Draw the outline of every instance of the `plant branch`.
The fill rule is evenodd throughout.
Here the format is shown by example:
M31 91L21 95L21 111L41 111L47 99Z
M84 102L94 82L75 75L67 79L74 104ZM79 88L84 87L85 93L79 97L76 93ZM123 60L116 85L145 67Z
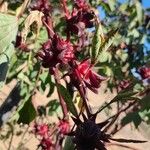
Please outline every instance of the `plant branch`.
M60 104L62 108L63 114L63 118L66 118L68 113L68 110L65 102L58 89L58 84L62 84L60 82L58 69L56 67L54 71L54 76L56 84L58 96L60 101Z
M116 143L109 143L106 145L110 146L113 145L111 146L116 146L121 147L132 150L141 150L130 146L125 145Z
M23 14L26 8L29 4L31 0L25 0L21 7L20 8L19 12L17 14L17 18L20 18Z
M13 127L10 123L9 125L11 129L11 134L10 141L8 146L8 150L11 150L11 146L13 141L14 131Z
M104 132L108 132L106 131L110 128L108 127L111 127L113 123L114 123L121 113L126 111L127 110L132 106L135 104L136 104L137 101L135 101L131 103L123 109L122 109L119 111L114 115L108 118L106 121L109 121L111 118L112 120L107 126L104 130Z
M70 14L69 13L68 7L67 9L66 1L68 0L61 0L63 8L65 15L65 16L67 20Z
M83 103L85 107L87 114L88 117L92 116L91 115L91 111L90 113L89 107L87 103L87 99L88 100L86 96L86 90L84 86L83 85L82 79L80 75L79 74L75 68L75 72L78 79L79 84L77 88L83 101Z
M28 126L25 130L22 136L21 135L21 139L18 145L18 150L19 148L22 144L26 134L28 131L30 126Z
M31 96L33 96L35 93L35 91L38 85L39 79L40 74L42 70L42 69L41 65L38 71L36 76L36 80L34 86L34 90L33 88Z
M54 32L51 28L52 25L50 16L46 16L46 17L42 19L43 23L45 26L47 30L48 36L50 38L52 38L54 34Z

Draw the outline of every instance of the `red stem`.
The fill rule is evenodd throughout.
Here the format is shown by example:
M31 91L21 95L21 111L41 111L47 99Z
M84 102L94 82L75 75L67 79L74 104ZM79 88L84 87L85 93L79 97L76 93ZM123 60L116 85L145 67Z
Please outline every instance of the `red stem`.
M59 95L60 104L62 108L63 114L63 118L66 118L68 113L68 110L65 102L58 89L58 84L62 84L60 82L58 70L59 69L55 68L54 75L55 80L57 89L58 97Z
M47 17L44 17L42 21L43 21L43 23L45 26L47 30L48 36L50 38L52 38L54 34L54 32L51 27L52 27L52 24L50 16L45 16ZM44 21L44 19L45 19L45 20Z
M58 84L60 84L59 73L57 68L55 68L54 71L54 76L56 84L58 96L60 101L60 104L62 108L63 114L63 118L66 118L68 113L67 107L65 102L63 98L58 90ZM50 38L52 38L55 33L54 32L52 29L52 23L51 18L52 17L48 16L45 15L42 21L43 21L43 23L45 26L47 30L48 36Z
M70 18L70 14L68 9L67 6L66 1L68 0L61 0L63 9L64 11L65 16L66 20L66 21ZM66 29L67 41L70 41L70 34L69 30Z
M119 116L119 115L127 110L131 107L135 105L137 102L138 101L133 101L135 102L132 102L127 106L124 108L120 110L118 111L120 112L118 112L114 115L110 117L106 120L104 121L110 121L108 120L112 119L110 123L107 125L103 131L106 132L107 132L110 127L112 126L115 121Z
M68 19L70 15L69 11L67 7L66 2L68 0L61 0L63 7L66 19Z
M84 87L82 86L80 86L78 90L79 90L80 95L83 101L87 114L88 117L92 116L91 115L91 113L88 106L87 102L87 98L85 96Z
M79 82L78 89L79 92L84 104L87 114L88 118L89 117L91 116L91 112L90 111L87 103L86 90L84 86L83 87L83 82L81 77L75 68L75 72Z

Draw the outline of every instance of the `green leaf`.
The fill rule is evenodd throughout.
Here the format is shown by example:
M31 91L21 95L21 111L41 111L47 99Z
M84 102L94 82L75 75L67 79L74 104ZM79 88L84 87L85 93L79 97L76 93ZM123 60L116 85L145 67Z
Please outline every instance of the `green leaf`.
M68 109L76 118L78 115L78 114L74 104L72 100L72 98L69 93L65 87L59 84L58 86L58 90L63 98L64 98L64 100L66 103Z
M103 67L102 67L105 75L108 76L108 77L113 76L113 72L111 68L109 66L105 66Z
M117 96L118 99L125 98L125 97L129 98L133 96L139 92L129 91L128 89L127 91L119 92Z
M148 121L150 118L150 108L149 110L143 109L145 110L140 110L139 114L141 118L145 121Z
M108 4L111 10L112 11L116 10L115 9L116 0L108 0Z
M121 124L124 126L129 123L132 122L133 122L136 128L139 126L142 120L139 114L137 113L139 112L132 112L128 114L122 119Z
M4 53L0 54L0 88L3 86L6 76L9 65L10 58L12 55L14 51L14 47L11 43L6 49Z
M2 87L5 80L9 64L10 59L14 51L14 47L12 43L14 41L15 41L18 28L18 21L16 17L14 16L9 15L1 13L0 14L0 88Z
M46 80L49 75L49 73L47 72L42 72L44 73L40 74L39 79L40 77L40 80L44 83L46 83Z
M54 91L55 85L52 81L51 76L49 73L50 72L45 71L47 72L43 72L42 75L41 73L39 77L41 81L41 85L39 87L40 92L44 92L48 86L50 88L49 92L47 96L49 97Z
M133 89L135 92L140 92L144 90L144 88L142 84L138 83L136 83Z
M116 53L120 59L124 62L127 60L128 56L127 52L126 52L122 50L118 50Z
M119 9L122 13L126 13L127 5L128 7L127 3L123 3L119 8Z
M140 24L142 23L143 19L143 9L141 3L138 1L136 1L136 5L135 3L136 7L137 17Z
M20 72L17 77L19 78L17 79L21 79L19 80L23 81L29 85L32 86L32 82L30 81L29 77L22 72Z
M93 62L94 60L95 62L95 60L97 57L99 53L101 42L101 36L103 33L102 34L101 24L99 24L96 29L96 31L93 38L92 44L92 48L90 54Z
M36 42L34 43L35 47L35 49L39 49L40 48L42 43L46 42L47 38L48 40L47 32L46 28L43 27L40 31L39 36L37 38Z
M19 111L19 118L18 122L20 123L29 124L32 120L33 122L33 120L36 116L36 111L33 106L31 100L32 99L28 99L28 101L24 104L23 108Z
M74 144L73 143L71 137L67 136L65 142L64 148L62 149L67 150L74 150L75 148Z
M103 53L108 50L114 41L117 35L118 29L115 30L111 30L108 34L108 37L110 37L106 39L100 47L101 52L100 50L98 56L98 60L101 60L100 56L101 57L100 53L101 54L102 51Z
M14 41L15 41L18 29L18 19L14 16L6 14L0 13L0 53L4 52L9 45Z
M106 61L110 62L112 58L111 53L107 51L102 51L99 55L99 61L102 62L108 62Z
M150 108L150 95L147 95L145 96L141 99L140 104L142 109L149 110Z
M128 90L124 90L118 93L116 97L115 96L114 101L120 100L118 101L129 100L140 100L140 98L136 97L133 96L138 93L133 91L126 89Z
M48 115L52 116L55 111L57 110L60 105L58 101L59 100L53 99L55 100L52 100L45 106L48 107Z
M112 44L114 40L117 35L118 29L114 30L112 30L108 33L108 37L110 38L107 39L102 47L103 52L104 51L107 51Z

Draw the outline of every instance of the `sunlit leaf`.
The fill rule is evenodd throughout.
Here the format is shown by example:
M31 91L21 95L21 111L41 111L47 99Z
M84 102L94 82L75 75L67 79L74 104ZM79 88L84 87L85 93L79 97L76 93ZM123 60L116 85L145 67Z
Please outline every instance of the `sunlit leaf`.
M141 3L138 1L136 1L136 5L135 3L136 7L137 17L140 24L142 23L143 17L143 11Z
M110 6L111 11L114 11L115 9L116 0L108 0L109 8Z
M37 25L37 31L36 32L38 36L40 29L42 26L42 18L44 14L43 13L36 10L35 11L31 11L29 15L26 19L24 24L24 28L21 34L23 39L23 43L24 42L26 41L26 37L27 37L29 30L30 32L30 27L32 24Z
M110 62L112 58L112 56L110 52L106 51L102 51L99 55L99 61L102 62L108 62L106 61Z
M9 62L12 55L14 51L14 47L12 43L14 41L15 41L16 36L18 28L18 21L16 17L14 16L9 15L0 13L0 88L1 88L5 80L7 72L9 66Z
M101 52L100 50L99 53L98 58L99 56L98 60L102 59L100 57L102 56L100 55L102 51L103 53L108 50L113 43L115 38L117 34L118 29L114 30L111 30L108 34L109 37L106 39L100 47Z
M13 41L15 41L17 32L18 30L18 19L14 16L6 14L0 13L0 53L4 52Z
M103 33L102 32L101 25L100 23L97 27L93 38L92 45L91 54L90 52L92 60L92 61L96 61L94 60L96 59L98 55L100 50L101 41L101 39L102 41L101 36Z

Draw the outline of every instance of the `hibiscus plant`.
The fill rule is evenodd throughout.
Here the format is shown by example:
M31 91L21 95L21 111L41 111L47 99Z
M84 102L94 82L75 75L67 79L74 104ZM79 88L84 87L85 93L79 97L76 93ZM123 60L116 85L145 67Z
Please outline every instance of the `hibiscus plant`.
M9 149L24 149L26 142L24 138L26 133L32 134L37 140L36 148L46 150L69 150L73 149L82 150L107 150L109 143L127 143L141 144L146 142L146 140L136 139L127 139L129 137L115 138L114 134L121 130L125 125L133 123L135 128L138 128L142 123L148 125L150 122L150 104L149 100L150 82L150 53L149 49L150 35L150 9L142 7L142 1L138 0L126 0L123 2L119 0L19 0L4 0L0 2L0 86L2 93L4 88L14 81L15 85L8 94L0 108L0 124L2 132L7 124L9 128L6 133L0 133L1 142L10 139L9 144L4 148ZM92 102L92 95L99 97L108 91L111 96L110 100L98 98L96 99L98 106L94 109ZM13 136L22 136L21 140L18 145L13 146ZM19 134L14 131L16 126L23 128L27 126L27 128Z

